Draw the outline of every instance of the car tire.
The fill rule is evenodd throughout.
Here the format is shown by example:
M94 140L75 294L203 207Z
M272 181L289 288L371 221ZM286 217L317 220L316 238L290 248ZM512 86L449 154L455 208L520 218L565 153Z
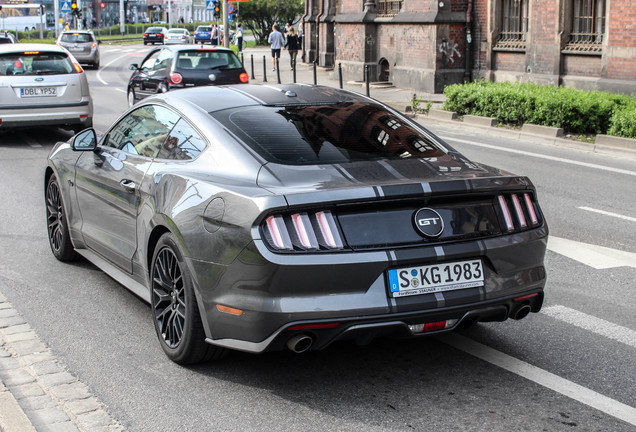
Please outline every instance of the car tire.
M48 238L52 253L60 261L67 262L75 260L77 255L71 242L68 228L66 215L62 200L61 190L55 174L52 174L48 180L45 195Z
M136 102L136 97L134 88L130 88L127 94L127 98L128 106L129 108L133 106Z
M143 43L145 47L147 44L148 43L144 41Z
M94 70L98 70L100 67L100 63L99 61L93 64L93 68Z
M158 87L157 92L160 93L165 93L169 91L169 90L166 84L165 83L161 83Z
M176 237L171 233L165 233L158 241L153 256L151 270L151 307L155 329L162 348L168 357L177 364L191 364L220 359L227 354L227 349L205 343L205 333L192 283L181 252L177 244Z

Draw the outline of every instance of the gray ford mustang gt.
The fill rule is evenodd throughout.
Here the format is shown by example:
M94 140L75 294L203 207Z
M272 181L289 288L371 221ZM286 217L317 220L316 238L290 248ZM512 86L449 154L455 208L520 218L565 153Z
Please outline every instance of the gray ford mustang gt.
M150 304L158 339L169 359L181 364L219 359L230 349L256 353L286 348L296 352L321 349L338 340L370 341L375 337L415 337L450 330L479 321L518 319L541 309L546 276L544 261L548 232L531 180L471 161L411 119L374 100L355 93L321 86L295 85L241 85L189 89L152 96L131 108L101 137L89 128L65 143L58 143L50 154L44 180L49 240L53 254L63 262L81 255Z

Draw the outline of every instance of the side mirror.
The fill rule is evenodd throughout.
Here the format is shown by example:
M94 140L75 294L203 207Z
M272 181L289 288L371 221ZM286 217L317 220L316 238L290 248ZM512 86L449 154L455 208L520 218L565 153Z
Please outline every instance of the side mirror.
M93 128L89 128L84 130L75 136L72 141L71 146L73 150L78 151L94 151L97 147L97 138L95 130Z
M138 64L132 64L129 66L129 70L138 70L139 68Z

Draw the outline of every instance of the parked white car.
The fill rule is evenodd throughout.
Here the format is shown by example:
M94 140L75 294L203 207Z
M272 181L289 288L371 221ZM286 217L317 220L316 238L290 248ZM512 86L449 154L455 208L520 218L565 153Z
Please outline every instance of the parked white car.
M93 106L86 74L76 59L63 47L47 44L20 44L0 44L0 130L13 127L26 127L52 125L66 126L77 132L93 125Z
M193 38L187 29L173 28L168 31L164 40L164 44L193 44Z

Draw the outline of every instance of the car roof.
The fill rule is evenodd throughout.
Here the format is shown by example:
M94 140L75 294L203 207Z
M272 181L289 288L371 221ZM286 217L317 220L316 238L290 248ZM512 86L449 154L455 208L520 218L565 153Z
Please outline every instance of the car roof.
M0 44L0 54L7 53L17 53L31 51L60 52L58 53L68 54L68 51L64 48L53 44L33 43L21 43L17 44Z
M170 105L179 106L195 105L206 112L210 112L239 107L260 105L265 106L292 106L315 105L355 102L370 103L370 102L379 103L354 92L331 87L300 84L261 85L257 84L241 84L239 85L217 86L204 86L161 94L147 100L159 99Z
M212 51L229 52L233 52L232 49L219 46L213 47L205 47L197 45L165 45L161 47L166 50L177 51Z

